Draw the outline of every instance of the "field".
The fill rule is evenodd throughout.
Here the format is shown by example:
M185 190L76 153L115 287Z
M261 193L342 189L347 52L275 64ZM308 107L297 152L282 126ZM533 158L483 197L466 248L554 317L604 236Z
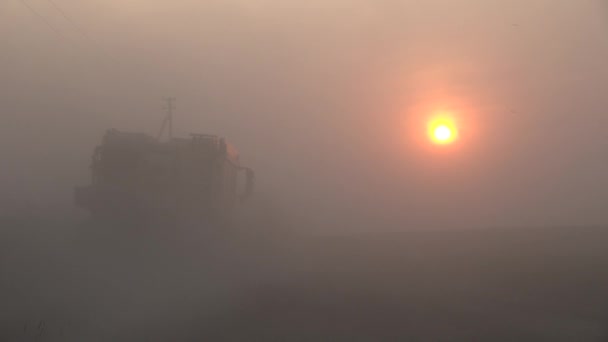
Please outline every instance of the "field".
M315 236L303 234L238 234L232 238L208 235L195 230L157 229L142 227L115 227L57 220L3 218L0 244L1 341L608 341L608 228L592 227L530 228L357 234L353 235Z

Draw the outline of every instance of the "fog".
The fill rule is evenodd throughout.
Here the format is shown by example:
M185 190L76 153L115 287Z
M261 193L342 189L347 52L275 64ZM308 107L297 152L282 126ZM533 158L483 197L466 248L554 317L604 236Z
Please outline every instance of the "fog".
M30 3L58 32L54 32L18 1L3 1L1 11L3 124L1 130L3 166L0 177L4 197L45 201L59 196L69 202L73 184L86 182L88 158L106 128L157 133L162 116L162 97L178 97L175 128L178 134L201 132L224 135L238 147L245 163L257 170L261 190L303 215L335 221L355 213L371 223L381 217L423 226L520 226L606 223L607 216L601 204L607 199L608 189L603 181L608 166L603 157L606 100L602 91L608 82L605 8L598 2L547 1L519 2L450 1L402 2L332 1L328 2L220 1L213 2L109 1L60 3L73 25L45 0ZM424 120L437 108L453 110L462 122L460 145L449 152L432 150L425 138Z
M301 1L241 0L181 1L139 0L4 0L0 2L0 217L24 207L57 217L54 226L44 228L32 222L7 225L5 247L22 238L32 243L15 242L15 252L27 258L5 267L16 275L21 268L29 270L38 256L70 245L66 260L78 259L89 246L100 254L121 237L89 235L66 228L64 222L81 227L86 213L73 207L73 188L90 182L90 158L107 128L157 135L164 115L163 98L176 96L174 134L206 133L224 136L238 148L243 163L256 171L255 207L276 218L273 231L310 235L341 235L395 232L463 231L480 228L533 230L543 228L607 226L608 166L606 133L608 100L608 7L604 1L538 0L520 1L444 0L411 1L317 0ZM324 265L305 245L321 254L333 248L306 242L273 243L280 250L298 247L287 264L268 264L248 242L239 242L219 258L239 270L253 268L253 282L267 293L268 273L286 283L284 269ZM444 240L431 238L430 252L403 277L416 277L422 290L425 276L412 271L447 262L462 249L473 248L465 260L488 257L481 245L495 246L491 237L476 237L443 254ZM447 148L433 146L427 136L427 122L437 110L453 113L459 123L459 140ZM372 245L340 247L349 256L361 247L364 273L380 265L396 263L399 246L377 255L389 243L383 240ZM165 288L176 289L195 265L192 258L155 248L149 255L186 261ZM135 289L150 278L147 270L132 279L104 264L99 277ZM130 254L124 270L153 263L132 255L127 241L112 261ZM150 302L150 298L167 294L159 287L138 299L170 311L181 302ZM476 266L456 264L468 280L479 278ZM63 257L52 259L67 278L74 280ZM509 236L507 245L518 249L527 239ZM21 288L23 298L46 290L15 285ZM446 276L442 265L428 278L442 282ZM96 288L76 282L85 295L97 293ZM133 322L107 323L117 331ZM192 284L200 285L208 275L197 274ZM570 247L558 247L556 255L567 256ZM339 280L351 284L362 280L356 277ZM165 265L157 274L169 274L171 267ZM108 313L112 310L92 304L99 312ZM568 239L557 233L558 246ZM14 284L30 284L19 276ZM135 245L145 249L146 240Z

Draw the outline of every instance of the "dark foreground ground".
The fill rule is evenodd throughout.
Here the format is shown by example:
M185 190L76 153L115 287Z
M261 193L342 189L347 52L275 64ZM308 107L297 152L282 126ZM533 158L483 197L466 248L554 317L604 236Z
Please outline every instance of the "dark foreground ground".
M57 220L19 220L4 218L1 223L0 258L0 341L608 341L608 228L513 229L365 234L344 237L279 236L245 233L238 238L212 237L190 230L105 227Z

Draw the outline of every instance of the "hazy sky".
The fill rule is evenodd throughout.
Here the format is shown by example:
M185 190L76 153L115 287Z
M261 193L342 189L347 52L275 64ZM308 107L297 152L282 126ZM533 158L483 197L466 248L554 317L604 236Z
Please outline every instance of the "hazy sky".
M19 0L1 0L0 5L0 98L2 104L0 132L0 187L4 198L68 202L73 185L86 183L90 154L107 127L153 133L159 128L163 96L177 96L176 130L181 134L204 132L224 135L240 149L243 162L257 170L260 193L317 222L330 222L338 229L346 229L353 221L374 229L388 222L407 227L442 227L593 224L608 223L608 6L601 1L547 0L506 1L458 0L405 1L321 0L298 1L258 0L172 1L54 0L75 25L71 24L48 0L26 0L47 22L36 16ZM431 146L426 138L426 121L436 109L451 110L459 121L460 140L444 150Z

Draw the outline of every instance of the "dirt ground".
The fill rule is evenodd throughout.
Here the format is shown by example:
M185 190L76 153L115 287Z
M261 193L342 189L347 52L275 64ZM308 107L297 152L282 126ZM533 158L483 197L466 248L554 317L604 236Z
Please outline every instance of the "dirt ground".
M408 232L323 236L300 234L259 235L252 232L230 236L212 236L193 230L100 226L89 223L57 220L4 218L1 223L0 258L0 341L608 341L608 227Z

